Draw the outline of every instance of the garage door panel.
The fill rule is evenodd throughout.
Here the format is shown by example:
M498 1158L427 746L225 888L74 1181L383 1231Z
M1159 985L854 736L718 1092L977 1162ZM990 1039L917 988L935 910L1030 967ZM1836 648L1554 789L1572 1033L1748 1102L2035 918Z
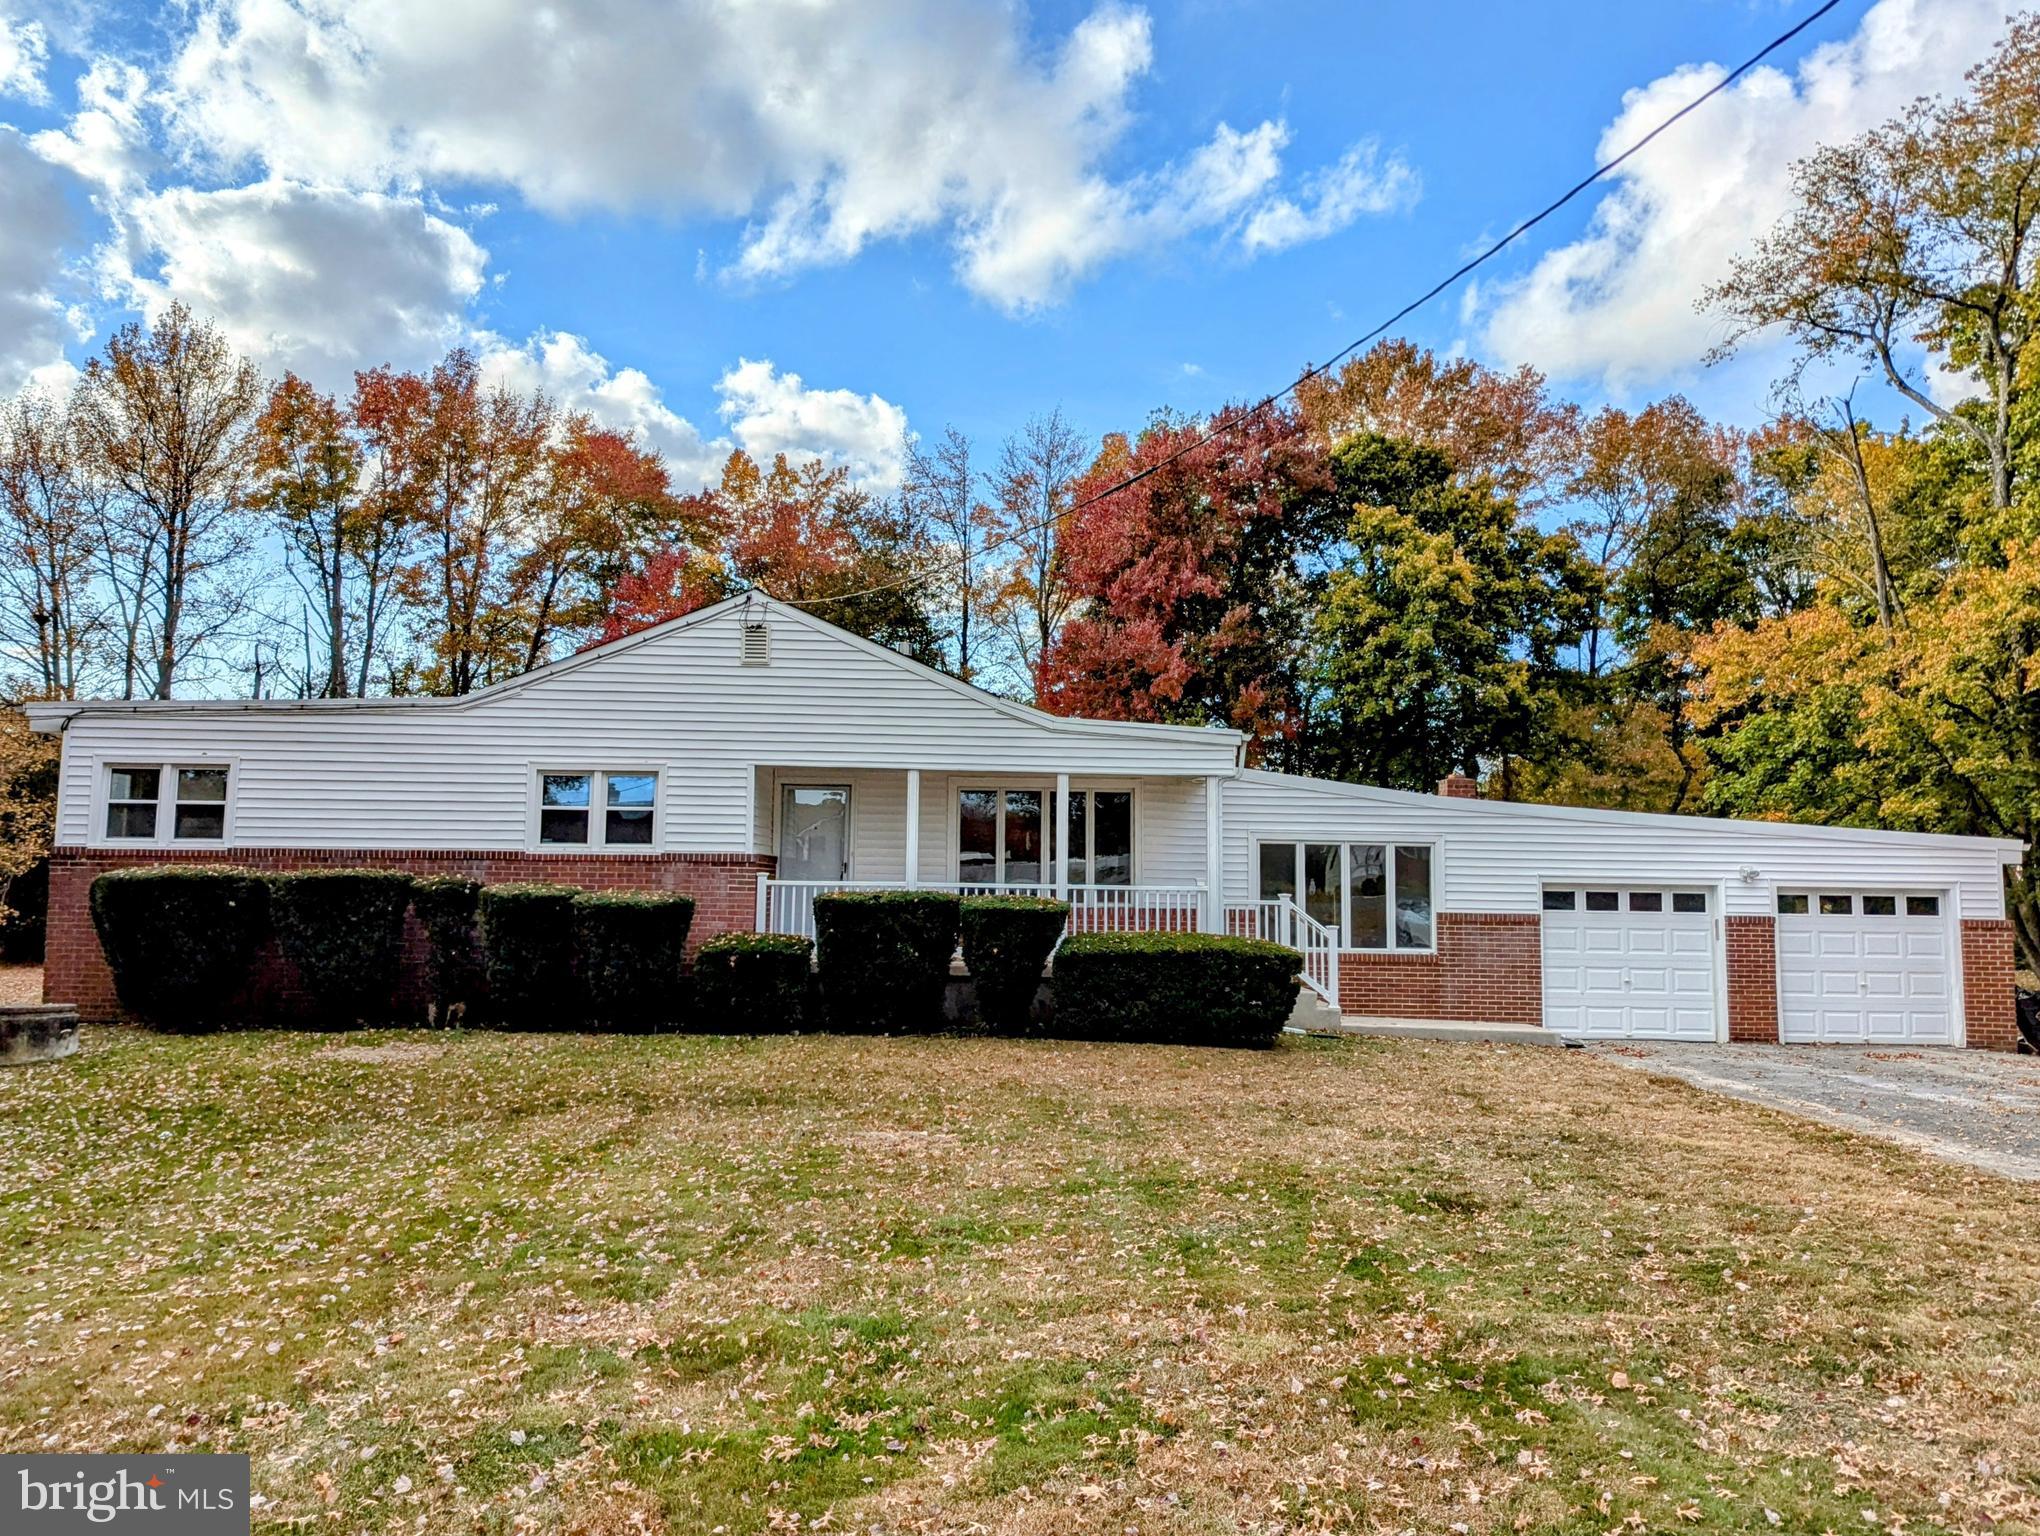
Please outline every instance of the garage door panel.
M1920 900L1917 893L1849 892L1830 886L1821 893L1782 894L1776 929L1781 1040L1835 1043L1952 1043L1959 1037L1952 1006L1951 948L1941 899ZM1819 894L1848 898L1823 912Z
M1546 909L1543 922L1544 1016L1548 1028L1597 1038L1716 1039L1717 1031L1714 900L1701 895L1702 911L1678 910L1677 893L1668 888L1642 893L1624 887L1618 910L1586 912L1583 897L1567 910Z

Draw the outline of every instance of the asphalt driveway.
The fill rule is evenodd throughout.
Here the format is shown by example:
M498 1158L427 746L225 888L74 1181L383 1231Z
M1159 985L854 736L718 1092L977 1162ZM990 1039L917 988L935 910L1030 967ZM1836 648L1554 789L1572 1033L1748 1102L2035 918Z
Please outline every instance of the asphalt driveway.
M1628 1042L1593 1047L1604 1059L1685 1080L1697 1086L1862 1133L1883 1137L2011 1178L2040 1180L2040 1058L1967 1050L1876 1047L1721 1045Z

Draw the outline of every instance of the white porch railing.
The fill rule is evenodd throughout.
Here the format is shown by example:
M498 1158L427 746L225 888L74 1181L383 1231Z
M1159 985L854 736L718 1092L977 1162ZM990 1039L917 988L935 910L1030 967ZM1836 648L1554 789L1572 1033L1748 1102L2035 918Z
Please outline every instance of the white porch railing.
M1228 935L1263 938L1298 950L1304 958L1303 981L1335 1010L1339 1007L1339 949L1337 931L1310 916L1291 896L1278 899L1227 905L1224 909L1224 930Z
M1090 885L1068 887L1065 897L1072 909L1067 931L1074 933L1147 931L1198 932L1206 894L1202 884L1177 886L1146 885L1132 886ZM908 890L904 881L795 881L759 876L756 921L758 930L815 938L813 902L816 895L832 890ZM922 882L914 888L962 895L1054 895L1054 886L1006 886Z

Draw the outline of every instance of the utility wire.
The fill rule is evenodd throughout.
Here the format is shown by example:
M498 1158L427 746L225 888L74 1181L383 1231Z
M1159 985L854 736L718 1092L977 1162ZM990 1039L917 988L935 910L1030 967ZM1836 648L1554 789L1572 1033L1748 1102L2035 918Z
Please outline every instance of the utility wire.
M1079 502L1032 523L1024 523L986 544L978 553L988 554L1029 534L1042 531L1141 482L1193 452L1234 431L1311 380L1321 376L1464 278L1564 207L1671 128L1839 6L1842 0L1825 0L1813 12L1761 48L1711 86L1528 218L1321 364L1309 368L1284 387L1268 395L1244 411L1224 411L1218 424L1150 465ZM918 583L919 577L906 577L845 593L788 602L805 609L850 601Z

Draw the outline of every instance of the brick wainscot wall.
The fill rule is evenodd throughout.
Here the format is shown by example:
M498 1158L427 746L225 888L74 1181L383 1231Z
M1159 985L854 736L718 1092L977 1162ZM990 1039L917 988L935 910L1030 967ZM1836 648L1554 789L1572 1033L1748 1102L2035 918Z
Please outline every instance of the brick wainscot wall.
M170 863L212 864L268 872L369 867L395 869L417 876L451 873L490 884L541 880L591 889L669 892L692 896L697 904L690 935L690 948L715 934L754 926L757 876L774 872L774 858L749 854L571 854L514 852L262 849L118 851L59 846L52 853L44 989L46 1000L75 1004L87 1021L111 1021L121 1016L111 978L89 915L89 886L98 875L117 868ZM253 1020L273 1016L287 988L287 970L274 960L262 965L247 1010ZM403 1009L423 1015L419 989L426 946L415 920L408 921Z
M1432 954L1401 954L1379 951L1342 951L1338 960L1341 1012L1375 1017L1458 1020L1541 1025L1541 920L1534 914L1475 914L1446 912L1438 915L1437 949Z

